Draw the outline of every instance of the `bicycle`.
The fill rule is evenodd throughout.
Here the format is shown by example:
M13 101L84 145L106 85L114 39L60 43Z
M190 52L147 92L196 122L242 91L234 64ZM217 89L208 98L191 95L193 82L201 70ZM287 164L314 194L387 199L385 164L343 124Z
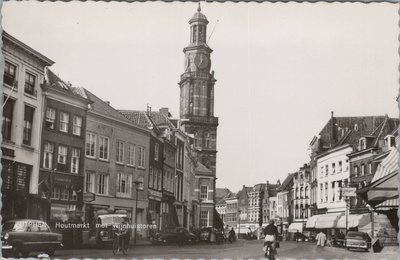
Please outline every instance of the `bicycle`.
M125 256L128 252L128 243L124 243L126 242L126 239L122 236L127 234L127 232L117 232L117 230L114 234L113 246L112 247L114 256L115 255L121 251Z
M264 243L265 257L271 260L274 260L275 258L275 254L274 250L272 246L273 242L271 241L267 241L265 242Z

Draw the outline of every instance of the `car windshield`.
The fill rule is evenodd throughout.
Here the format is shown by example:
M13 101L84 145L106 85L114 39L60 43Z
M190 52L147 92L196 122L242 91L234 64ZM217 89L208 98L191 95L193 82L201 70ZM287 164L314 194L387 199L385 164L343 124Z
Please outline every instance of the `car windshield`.
M17 231L15 232L21 231L25 231L26 227L27 227L27 223L26 222L18 221L16 222L8 222L4 224L2 229L6 232L9 231Z
M349 232L347 235L348 238L363 238L363 234L361 233L357 233Z

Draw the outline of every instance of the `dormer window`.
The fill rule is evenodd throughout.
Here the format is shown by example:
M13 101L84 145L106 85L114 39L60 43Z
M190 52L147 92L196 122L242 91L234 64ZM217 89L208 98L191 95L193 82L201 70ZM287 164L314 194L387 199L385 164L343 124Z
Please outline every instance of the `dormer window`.
M360 138L359 143L359 150L363 150L366 149L366 138L364 137L362 138Z
M390 149L391 147L395 147L396 146L395 141L395 137L392 135L387 135L384 140L385 140L385 146Z

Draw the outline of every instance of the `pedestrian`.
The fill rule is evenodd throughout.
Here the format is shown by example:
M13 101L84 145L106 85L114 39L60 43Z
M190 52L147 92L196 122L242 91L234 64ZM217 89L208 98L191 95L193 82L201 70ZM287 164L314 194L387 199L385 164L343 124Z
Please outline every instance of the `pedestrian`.
M316 238L317 242L317 246L321 246L323 247L325 246L326 238L325 232L324 234L321 230L320 233L317 234Z

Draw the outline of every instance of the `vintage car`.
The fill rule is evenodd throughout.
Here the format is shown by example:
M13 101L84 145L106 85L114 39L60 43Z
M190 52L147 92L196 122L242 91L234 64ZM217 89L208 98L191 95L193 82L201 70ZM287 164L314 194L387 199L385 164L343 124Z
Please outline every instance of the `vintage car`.
M114 238L115 232L114 232L117 226L122 223L124 218L128 218L126 214L106 214L102 215L99 215L97 219L95 228L96 244L99 248L105 244L110 244L113 242Z
M3 255L17 258L20 254L24 257L28 257L31 252L44 252L50 256L54 255L56 249L62 247L62 235L51 231L48 225L44 222L39 220L25 219L20 219L16 220L7 221L3 224L1 236L2 244L2 251Z
M346 236L345 241L345 245L347 249L362 249L366 251L368 251L371 247L371 239L368 234L364 232L350 231L349 231Z
M181 242L182 243L186 243L193 244L198 242L198 238L194 234L190 232L186 229L181 227L172 227L174 228L169 228L161 232L156 233L151 239L151 243L154 244L160 244L177 243ZM181 236L181 238L178 237ZM181 239L181 241L178 240Z

